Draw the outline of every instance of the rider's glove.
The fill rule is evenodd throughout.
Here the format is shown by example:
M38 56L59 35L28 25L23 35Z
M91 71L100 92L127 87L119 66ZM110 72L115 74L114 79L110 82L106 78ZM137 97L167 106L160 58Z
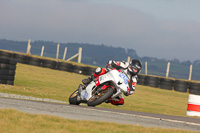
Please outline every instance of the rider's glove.
M117 64L115 61L111 60L107 63L106 69L109 70L117 69L118 70L122 68L118 65Z
M111 60L109 61L108 62L106 66L106 70L109 71L113 69L113 66L111 65L113 61Z
M109 71L113 69L113 68L109 63L106 67L106 70Z

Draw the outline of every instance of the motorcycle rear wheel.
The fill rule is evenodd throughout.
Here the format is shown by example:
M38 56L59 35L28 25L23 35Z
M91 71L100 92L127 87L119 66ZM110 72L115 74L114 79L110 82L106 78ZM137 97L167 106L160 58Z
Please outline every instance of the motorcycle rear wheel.
M96 94L97 93L92 94L92 96L87 103L88 106L95 106L101 104L101 103L106 101L108 98L112 96L114 92L113 88L109 87L108 87L104 90L103 90Z
M78 94L78 89L72 93L69 98L69 103L75 105L79 105L80 103L81 102L77 100Z

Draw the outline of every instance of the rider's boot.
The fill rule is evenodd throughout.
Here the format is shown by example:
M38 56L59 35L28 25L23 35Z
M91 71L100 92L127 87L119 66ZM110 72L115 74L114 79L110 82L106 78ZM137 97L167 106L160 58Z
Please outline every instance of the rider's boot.
M82 82L86 87L94 78L94 76L92 75L86 79L83 79Z
M106 70L103 68L99 67L95 70L94 74L93 74L89 77L87 79L83 79L82 82L83 84L87 86L89 83L97 77L106 73Z
M94 74L93 74L89 77L87 79L83 79L82 82L83 84L87 86L89 83L97 77L106 73L106 70L103 68L99 67L95 70Z

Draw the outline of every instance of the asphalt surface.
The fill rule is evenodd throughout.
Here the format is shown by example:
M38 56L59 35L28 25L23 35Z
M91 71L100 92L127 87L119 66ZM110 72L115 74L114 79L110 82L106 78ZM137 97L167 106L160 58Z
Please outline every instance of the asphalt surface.
M199 131L200 133L200 118L186 117L157 114L140 112L130 111L121 110L95 107L81 106L72 105L60 103L54 103L39 101L23 100L10 98L6 98L0 97L0 108L6 108L15 109L23 112L36 114L40 114L51 115L69 119L80 120L88 120L95 121L108 122L112 122L121 124L140 125L146 127L160 127L164 128L181 129L186 130Z

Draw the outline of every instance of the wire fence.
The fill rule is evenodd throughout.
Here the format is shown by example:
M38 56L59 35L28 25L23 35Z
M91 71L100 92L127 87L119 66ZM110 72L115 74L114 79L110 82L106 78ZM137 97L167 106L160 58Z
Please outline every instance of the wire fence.
M167 75L167 67L169 62L162 62L148 61L147 66L143 65L142 74L155 75L164 77L168 77L179 79L194 80L200 80L200 68L197 66L193 66L192 64L184 65L185 66L172 62L171 62L168 70L168 76ZM145 64L145 62L142 63Z
M36 55L40 56L41 54L42 46L44 46L44 51L43 56L46 57L56 58L57 50L57 43L51 42L36 41L31 43L31 49L30 51L32 55ZM148 66L145 66L145 60L142 60L142 62L143 66L141 74L145 74L145 68L146 68L148 72L147 74L150 75L155 75L159 76L166 77L166 74L168 61L146 61L148 62ZM180 79L189 79L190 73L190 65L192 64L184 65L180 65L179 63L171 62L170 65L168 76L168 77ZM4 44L0 43L0 48L12 51L18 51L16 52L26 53L27 51L27 42L23 42L9 41L6 45L6 41L4 41ZM64 59L68 59L74 55L77 54L79 45L76 46L76 47L68 45L63 44L61 43L60 45L58 57L59 59L63 59L65 49L67 46L67 51L66 58ZM191 80L200 80L200 67L196 66L193 65L191 75ZM84 60L87 60L87 64L89 61L89 57L83 57L83 61L84 63L85 61ZM94 61L89 64L90 65L91 65L96 61ZM8 43L10 47L7 47ZM73 45L75 44L70 44Z

